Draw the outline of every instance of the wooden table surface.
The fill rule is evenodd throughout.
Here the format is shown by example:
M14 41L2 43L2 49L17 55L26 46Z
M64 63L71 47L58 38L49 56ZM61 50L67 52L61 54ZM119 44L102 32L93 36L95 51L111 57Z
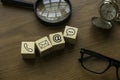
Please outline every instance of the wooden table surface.
M111 68L105 73L101 75L97 75L87 71L83 69L81 65L78 61L78 59L80 56L80 48L86 48L92 50L93 50L107 56L113 58L117 60L120 60L120 24L118 23L114 23L114 27L112 29L108 30L103 30L95 27L91 25L91 17L95 16L99 16L98 11L99 5L102 0L70 0L72 5L72 16L68 23L59 26L51 27L44 25L39 22L34 15L34 13L30 10L19 8L12 7L8 6L3 6L0 2L0 80L114 80L116 79L115 68ZM78 39L76 45L72 48L68 46L66 46L64 50L58 52L54 52L55 54L44 57L37 57L35 61L27 61L23 60L20 52L21 46L21 41L35 41L40 38L47 36L51 33L53 33L61 31L63 32L65 25L74 26L78 28L79 28L78 37Z

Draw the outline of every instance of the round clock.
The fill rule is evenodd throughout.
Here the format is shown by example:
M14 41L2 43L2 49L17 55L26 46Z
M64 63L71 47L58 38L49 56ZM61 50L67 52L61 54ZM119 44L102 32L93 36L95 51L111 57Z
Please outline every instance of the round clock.
M117 5L118 4L113 3L115 2L109 1L105 1L100 7L100 16L104 19L110 21L114 20L118 17L118 13L119 9Z

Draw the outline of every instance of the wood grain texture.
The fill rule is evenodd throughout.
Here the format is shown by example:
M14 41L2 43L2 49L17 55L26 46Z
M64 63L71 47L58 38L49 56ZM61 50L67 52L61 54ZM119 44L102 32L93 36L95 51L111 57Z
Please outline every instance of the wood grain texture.
M62 51L52 52L55 54L49 55L43 58L39 57L37 57L35 61L24 61L20 53L21 43L23 41L35 41L51 33L55 33L57 32L64 31L65 24L58 27L59 26L53 27L49 27L42 24L38 21L31 10L22 9L20 8L11 7L3 6L0 2L0 55L0 80L114 80L116 79L115 70L116 69L112 68L105 73L101 75L98 75L88 72L82 68L80 63L78 61L79 56L80 58L80 54L79 52L82 47L92 50L96 51L102 54L118 60L120 60L120 25L119 23L115 23L113 28L109 31L103 30L96 28L91 25L91 17L95 16L99 16L98 13L98 8L102 0L70 0L72 4L72 16L70 20L67 24L68 25L77 27L79 29L78 36L77 44L72 48L68 46Z

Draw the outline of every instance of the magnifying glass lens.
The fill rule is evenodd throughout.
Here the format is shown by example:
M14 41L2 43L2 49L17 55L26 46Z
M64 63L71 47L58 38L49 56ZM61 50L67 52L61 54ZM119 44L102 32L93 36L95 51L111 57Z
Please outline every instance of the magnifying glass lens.
M108 21L106 21L102 19L97 17L93 17L92 20L92 24L97 27L104 29L110 29L112 27L112 23Z
M40 19L45 22L50 23L58 23L68 18L70 15L71 8L69 3L67 1L63 0L42 0L42 1L38 3L36 10L36 14L38 17Z

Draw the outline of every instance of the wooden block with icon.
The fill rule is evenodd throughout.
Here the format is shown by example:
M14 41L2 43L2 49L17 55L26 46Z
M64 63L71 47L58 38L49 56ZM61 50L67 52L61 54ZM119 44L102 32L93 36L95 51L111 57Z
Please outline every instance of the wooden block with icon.
M75 44L76 40L77 40L78 28L73 27L69 26L66 26L64 32L63 36L65 37L66 42L71 44Z
M36 45L40 53L40 56L43 56L51 52L52 46L52 45L47 36L44 37L36 41L35 42Z
M52 44L53 48L53 50L59 50L64 49L65 45L65 42L62 32L57 32L59 33L54 33L49 35L49 38Z
M35 42L29 41L23 41L21 44L21 53L24 59L34 59L35 57Z

